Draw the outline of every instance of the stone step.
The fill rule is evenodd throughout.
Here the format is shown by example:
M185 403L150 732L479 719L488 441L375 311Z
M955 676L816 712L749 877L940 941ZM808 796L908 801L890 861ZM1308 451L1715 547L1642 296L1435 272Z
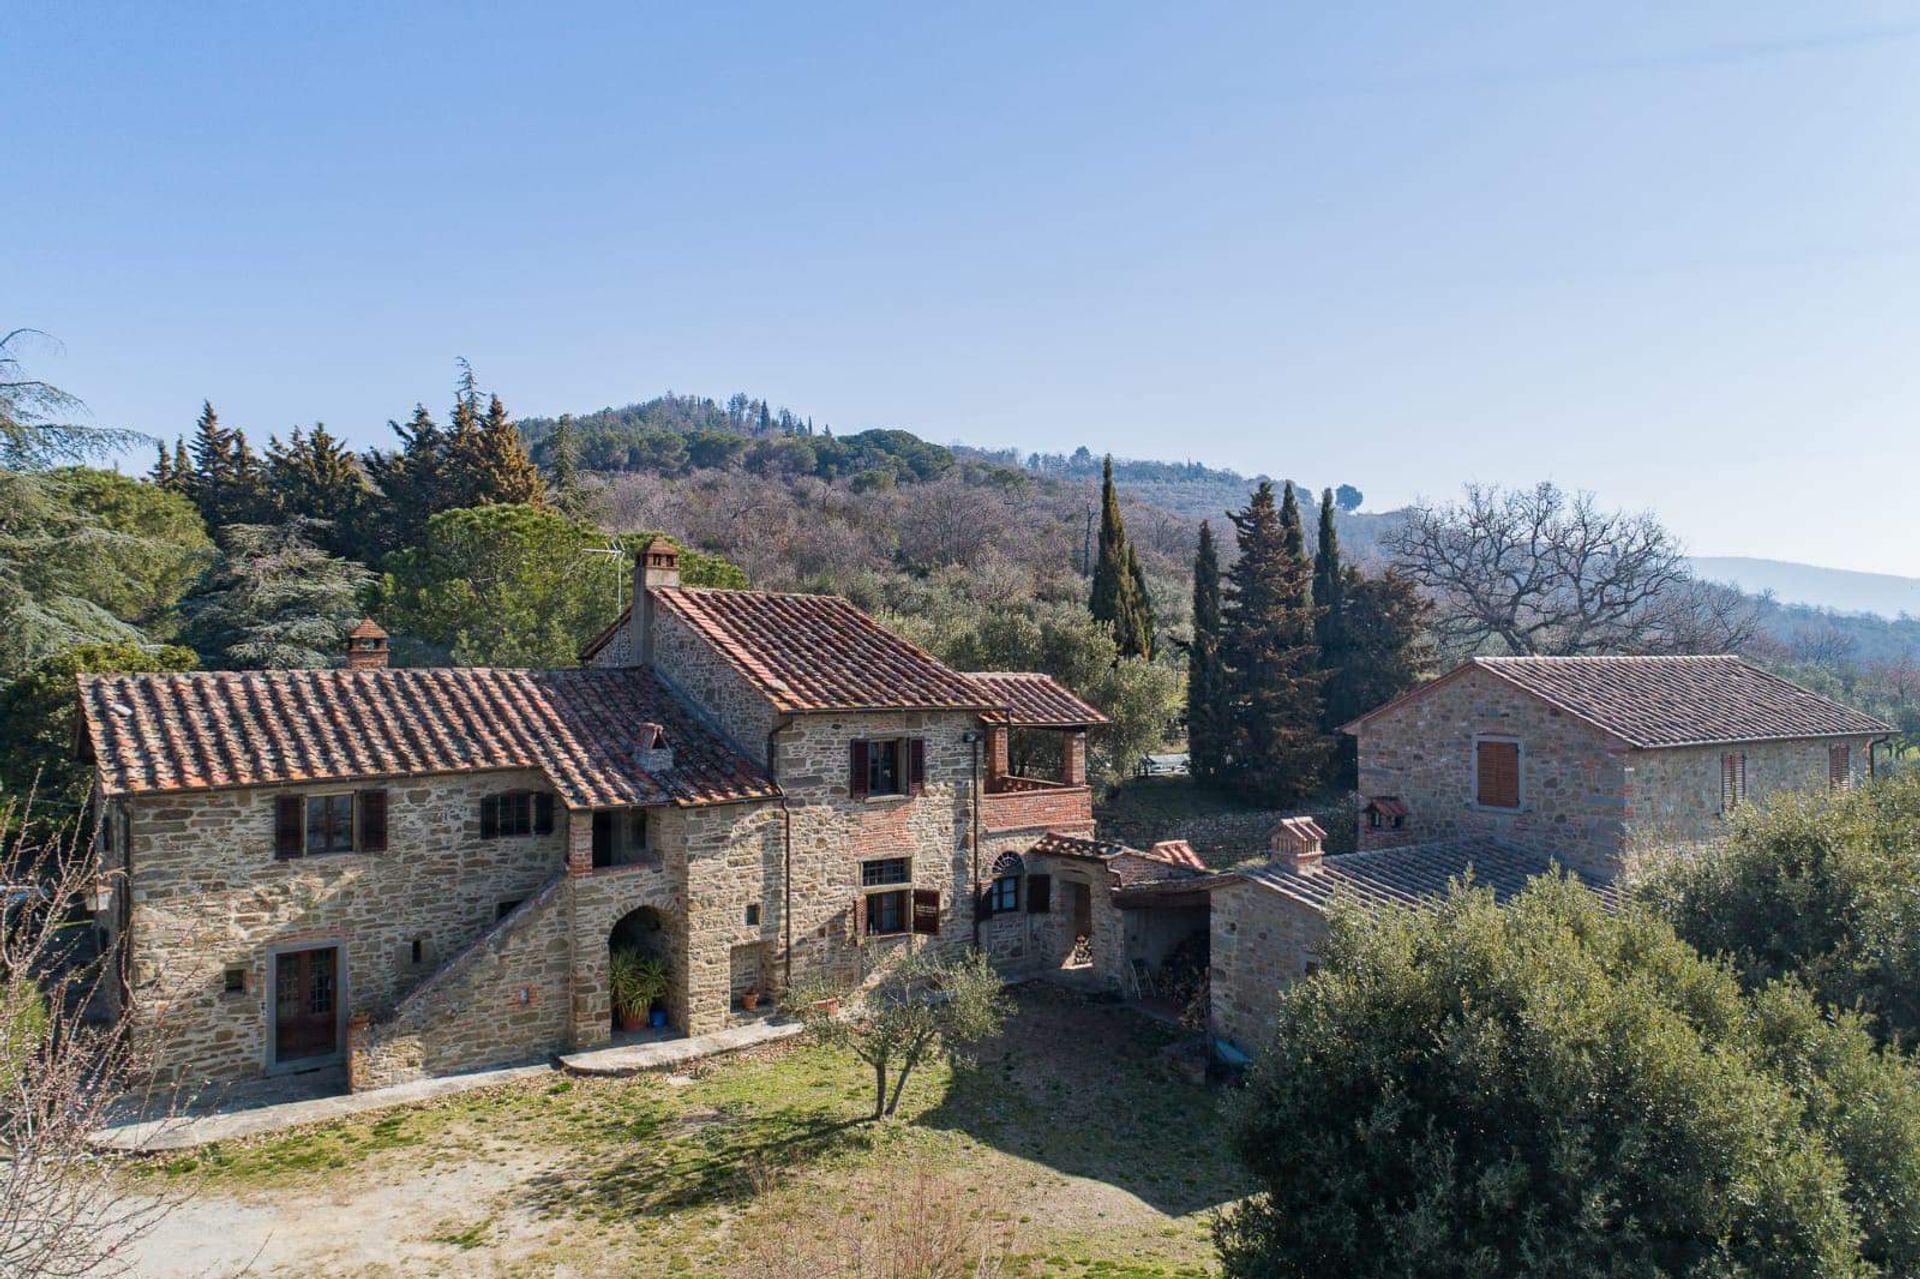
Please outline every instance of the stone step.
M752 1022L701 1035L614 1046L560 1055L557 1060L562 1070L579 1075L623 1077L645 1072L672 1068L693 1061L791 1038L804 1032L801 1022L782 1018Z

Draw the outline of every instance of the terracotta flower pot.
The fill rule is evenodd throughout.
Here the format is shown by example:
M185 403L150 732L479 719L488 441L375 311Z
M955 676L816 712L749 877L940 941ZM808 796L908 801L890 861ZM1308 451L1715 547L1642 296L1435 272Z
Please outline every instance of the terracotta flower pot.
M742 994L742 1004L745 1010L753 1011L758 1008L761 996L757 990L748 990Z
M622 1031L627 1032L633 1032L642 1029L646 1024L646 1019L644 1015L637 1015L622 1013L619 1019L619 1024Z

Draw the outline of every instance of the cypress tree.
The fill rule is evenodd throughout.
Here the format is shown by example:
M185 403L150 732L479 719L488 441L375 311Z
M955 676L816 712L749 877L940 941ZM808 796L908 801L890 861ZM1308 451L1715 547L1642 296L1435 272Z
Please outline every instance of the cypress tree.
M1142 607L1141 588L1144 579L1129 548L1113 478L1111 456L1104 463L1100 525L1097 554L1090 593L1090 611L1095 619L1110 624L1122 656L1149 656L1152 642L1151 624Z
M149 481L157 487L169 490L173 488L170 453L163 441L156 445L157 453L156 461L148 476Z
M1135 655L1148 658L1153 656L1157 619L1151 600L1144 572L1137 555L1136 547L1129 541L1126 550L1126 562L1134 605Z
M184 437L176 436L171 471L171 490L183 493L187 492L192 471L191 463Z
M1272 485L1263 480L1244 511L1230 514L1238 536L1239 556L1228 577L1223 606L1222 650L1230 695L1226 735L1226 778L1243 791L1268 803L1296 800L1318 788L1326 756L1326 742L1320 731L1320 684L1310 568L1305 558L1297 504L1289 484L1283 506L1276 510Z
M1216 548L1209 521L1202 521L1194 568L1193 607L1193 639L1189 651L1187 714L1190 769L1196 778L1210 783L1219 780L1224 760L1223 723L1227 713L1224 674L1221 665L1221 582Z
M1319 515L1318 538L1314 557L1313 602L1319 614L1316 624L1316 638L1320 651L1320 668L1326 675L1322 728L1331 733L1360 712L1350 707L1346 671L1348 657L1345 624L1345 572L1342 564L1335 520L1336 504L1332 488L1323 491Z
M528 453L525 441L497 395L492 395L478 434L479 483L476 504L519 504L543 506L547 498L547 483Z

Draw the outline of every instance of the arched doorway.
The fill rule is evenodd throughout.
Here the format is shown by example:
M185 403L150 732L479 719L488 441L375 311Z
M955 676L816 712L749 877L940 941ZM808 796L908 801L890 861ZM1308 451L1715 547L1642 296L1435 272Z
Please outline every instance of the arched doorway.
M649 1027L654 1020L664 1025L664 1018L649 1014L664 1013L672 1004L671 993L681 975L673 972L668 919L658 910L645 905L627 913L614 924L608 936L609 964L609 993L614 1031L631 1031ZM636 973L643 985L650 977L654 993L650 998L643 993L637 998L621 988L636 981ZM649 1004L645 1009L633 1006L642 1000Z

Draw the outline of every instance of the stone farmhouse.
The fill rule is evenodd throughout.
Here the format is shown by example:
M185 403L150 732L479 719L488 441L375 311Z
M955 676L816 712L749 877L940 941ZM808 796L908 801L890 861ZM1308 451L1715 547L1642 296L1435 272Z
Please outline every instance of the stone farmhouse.
M1094 840L1086 737L1105 717L1046 676L955 672L837 597L683 588L673 547L657 540L635 568L635 606L586 648L582 670L388 669L386 635L369 621L352 632L344 669L82 676L83 748L93 761L108 887L99 924L126 941L121 1007L156 1030L171 1071L186 1080L225 1080L346 1063L355 1089L606 1044L614 1034L608 979L610 947L629 944L666 960L672 976L665 1007L673 1032L698 1035L768 1013L758 1000L815 971L855 980L897 946L984 947L1011 978L1052 971L1117 986L1128 946L1152 955L1205 930L1205 898L1164 893L1159 884L1199 876L1198 859L1180 844L1136 854ZM1158 920L1129 929L1113 904L1132 893Z
M1432 902L1464 875L1505 901L1556 863L1603 892L1625 871L1636 849L1694 845L1716 839L1732 811L1781 790L1850 786L1875 770L1875 751L1893 728L1731 656L1669 657L1477 658L1344 726L1357 740L1361 803L1356 853L1325 857L1319 827L1299 818L1282 824L1273 861L1237 873L1211 890L1211 1006L1215 1033L1246 1049L1257 1044L1283 986L1314 969L1330 906L1340 897L1369 908Z

